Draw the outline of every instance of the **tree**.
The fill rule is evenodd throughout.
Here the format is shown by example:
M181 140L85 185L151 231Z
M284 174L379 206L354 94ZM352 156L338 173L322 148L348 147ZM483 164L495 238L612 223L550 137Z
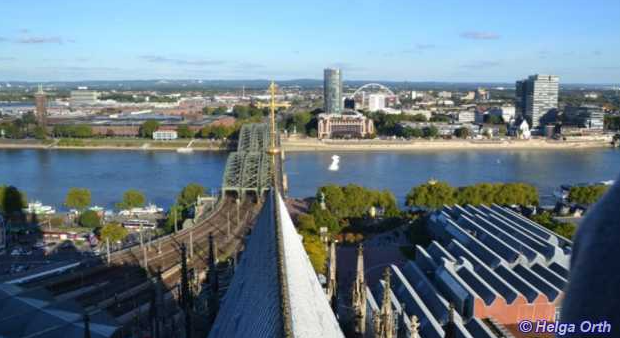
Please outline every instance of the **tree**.
M432 209L438 209L445 205L452 205L456 203L455 193L455 189L445 182L431 182L412 188L406 197L406 205L412 207L424 207Z
M309 112L302 112L293 114L288 117L286 124L286 128L289 132L293 132L294 129L297 133L306 134L311 129L317 127L312 123L314 116Z
M80 138L88 138L92 137L92 129L90 126L86 125L78 125L73 128L73 137Z
M101 221L99 216L96 211L91 210L87 210L82 213L79 218L79 224L83 227L92 228L96 228L100 226L100 221Z
M177 129L177 133L179 138L191 138L194 136L193 132L189 129L188 125L182 124L184 125L179 125Z
M160 123L154 120L148 120L144 122L140 128L139 132L140 136L148 138L152 138L154 132L160 127Z
M65 199L64 205L70 208L74 208L80 211L88 207L91 203L91 193L89 189L83 188L70 188Z
M194 204L199 196L205 196L205 188L199 184L195 183L191 183L184 187L180 193L177 197L177 204L184 208L186 208Z
M100 232L100 236L103 241L109 240L112 244L116 242L121 241L127 237L128 233L127 229L117 223L109 223L102 227Z
M39 140L46 139L47 135L47 130L42 126L36 126L34 129L34 137Z
M467 204L476 205L484 204L488 205L492 204L509 205L537 205L539 200L537 189L533 186L521 183L496 184L484 183L458 188L456 192L456 202L463 205Z
M175 225L177 229L182 223L183 219L183 207L177 204L173 204L167 214L166 220L164 228L167 233L172 233L175 229Z
M219 115L226 114L228 110L226 106L218 106L213 112L214 115Z
M307 253L313 267L317 273L325 273L326 265L327 253L325 249L325 245L321 242L319 238L315 236L304 236L303 241L304 247Z
M411 137L416 138L420 138L424 137L424 133L422 129L418 128L413 128L411 132Z
M211 136L216 139L222 139L227 138L234 132L233 128L221 125L217 125L212 127L211 128Z
M498 134L501 136L503 136L507 135L507 128L505 124L503 124L498 127Z
M322 210L319 208L314 208L311 212L314 218L317 230L321 230L319 229L325 227L329 232L336 233L340 231L340 226L337 218L328 210Z
M430 122L443 122L445 123L450 122L450 117L449 117L445 115L434 115L430 118Z
M6 138L13 139L19 139L24 137L25 135L20 127L17 122L18 120L14 121L16 122L10 123L4 123L0 126L0 130L4 131L4 135Z
M438 136L439 134L438 128L432 125L423 130L424 132L424 137L430 138L434 138Z
M319 233L315 220L313 216L308 214L300 214L297 219L297 225L300 232L305 233L310 233L317 234Z
M604 123L605 129L610 130L616 131L620 130L620 116L605 115L604 119Z
M117 208L124 210L128 210L130 209L144 206L146 198L143 193L137 190L131 189L126 191L123 195L122 202L117 204Z
M423 114L416 114L411 117L411 121L418 122L426 122L428 121L427 117Z
M488 114L485 116L486 120L485 122L491 124L496 125L503 124L505 123L502 116Z
M462 127L455 130L455 136L459 137L457 138L462 138L464 139L470 137L470 132L469 128L465 127Z
M400 133L402 137L409 138L413 137L413 131L414 129L410 127L406 126L407 127L402 128L401 133Z
M563 237L570 239L572 238L576 230L576 226L571 223L566 223L557 221L550 213L545 211L541 213L530 216L533 221Z
M233 108L233 114L236 118L241 119L246 119L250 117L251 117L248 106L235 105Z
M0 186L0 211L6 215L11 216L22 213L22 209L26 206L26 202L27 200L25 194L20 191L14 186Z
M603 185L594 185L592 186L575 186L570 188L568 198L570 202L589 205L597 202L605 193L608 190L609 186Z

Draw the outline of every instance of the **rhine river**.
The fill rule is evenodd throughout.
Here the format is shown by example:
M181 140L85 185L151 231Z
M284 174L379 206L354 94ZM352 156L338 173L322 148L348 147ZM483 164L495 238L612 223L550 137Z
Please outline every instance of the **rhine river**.
M309 152L287 153L285 164L291 197L306 197L315 195L317 187L330 183L342 185L353 183L372 188L392 190L402 204L409 189L432 178L446 181L455 186L467 185L482 182L526 182L538 187L544 203L552 203L551 194L560 184L590 182L615 179L620 172L620 150L610 149L577 150L451 150L406 152L392 151L354 152ZM132 188L144 192L148 201L167 208L183 186L194 181L212 189L220 189L227 152L196 152L190 155L164 151L80 150L0 150L0 185L13 185L26 192L29 201L37 200L61 210L65 195L69 187L85 187L92 191L93 204L110 208L121 199L123 191ZM339 171L328 171L334 153L340 156Z

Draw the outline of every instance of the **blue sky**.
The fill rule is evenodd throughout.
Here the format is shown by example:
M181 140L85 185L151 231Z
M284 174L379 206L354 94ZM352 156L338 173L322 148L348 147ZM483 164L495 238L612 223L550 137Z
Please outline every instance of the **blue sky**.
M345 79L356 80L458 81L510 82L533 73L557 73L565 83L620 83L620 0L497 0L493 1L463 0L309 0L305 1L179 0L174 1L106 0L42 0L38 1L4 0L0 6L0 80L23 80L34 81L142 79L278 79L321 78L323 67L342 67Z

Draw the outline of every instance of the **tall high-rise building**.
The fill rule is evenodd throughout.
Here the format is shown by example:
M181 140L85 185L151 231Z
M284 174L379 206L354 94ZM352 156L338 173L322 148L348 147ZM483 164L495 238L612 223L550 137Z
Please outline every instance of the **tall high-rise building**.
M343 86L342 83L342 74L340 69L331 69L329 68L324 70L324 109L326 113L331 114L339 114L343 111L342 104L343 106L342 95Z
M515 96L517 114L527 120L531 127L536 128L541 125L541 121L548 112L558 107L559 77L552 75L537 75L530 76L526 79L516 82L516 98Z
M46 125L47 109L47 99L46 94L43 90L40 84L38 90L34 95L35 101L35 111L37 122L42 126Z

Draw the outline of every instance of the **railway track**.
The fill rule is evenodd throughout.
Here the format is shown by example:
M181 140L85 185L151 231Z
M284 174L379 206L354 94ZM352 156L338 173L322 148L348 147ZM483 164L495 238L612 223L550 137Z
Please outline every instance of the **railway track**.
M66 299L73 299L90 311L106 311L128 327L135 325L127 322L127 318L146 316L149 311L143 311L153 300L156 276L161 273L164 292L174 296L181 279L180 262L181 245L185 245L188 253L188 268L199 274L208 270L206 258L209 248L209 236L213 235L217 248L217 252L219 259L234 258L243 247L243 242L260 211L261 201L248 197L239 202L234 197L226 196L211 215L191 228L158 239L142 246L138 245L112 254L109 265L104 261L84 263L84 267L68 275L61 275L25 284L29 288L44 287L58 297Z

